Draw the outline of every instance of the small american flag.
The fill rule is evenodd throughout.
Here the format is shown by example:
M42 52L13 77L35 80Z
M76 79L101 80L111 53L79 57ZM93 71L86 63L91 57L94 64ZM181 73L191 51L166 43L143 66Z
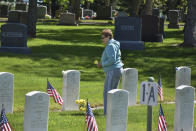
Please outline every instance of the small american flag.
M163 101L163 92L162 87L161 76L159 76L158 83L158 93L160 97L160 100Z
M160 103L159 119L158 126L158 131L167 131L167 125L164 114L163 113L162 107Z
M49 95L49 96L53 97L56 103L58 102L61 106L63 104L63 100L56 90L55 91L55 87L54 89L48 80L47 85L47 91Z
M12 131L12 129L6 117L5 113L5 109L3 108L2 108L0 122L0 131Z
M98 131L98 127L96 123L96 121L91 108L89 104L88 105L88 101L87 103L86 117L87 127L87 131Z

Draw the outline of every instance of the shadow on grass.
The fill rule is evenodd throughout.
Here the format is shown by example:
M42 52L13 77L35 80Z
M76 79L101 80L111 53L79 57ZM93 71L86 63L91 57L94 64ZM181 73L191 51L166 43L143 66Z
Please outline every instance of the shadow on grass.
M63 116L69 116L67 115L76 116L84 116L87 114L85 112L79 111L67 111L65 112L61 112L60 115ZM104 116L103 110L93 110L93 114L97 116Z
M165 39L171 39L171 38L175 39L184 40L184 35L183 31L179 30L166 30L165 33Z
M15 64L10 64L7 68L12 71L15 72L27 73L34 74L39 76L48 77L62 77L62 73L61 75L62 70L68 70L72 69L81 71L81 75L83 75L86 77L81 77L81 80L87 81L96 80L94 79L100 80L102 76L103 78L103 73L101 69L97 69L93 62L94 60L99 59L103 50L103 47L91 46L66 45L44 45L40 46L35 46L31 47L32 51L32 54L26 55L18 54L0 53L0 57L19 58L22 60L29 60L29 59L33 62L29 63L24 63L12 62ZM40 64L35 64L38 63ZM95 71L98 70L100 71ZM61 73L56 73L59 72Z
M75 43L88 43L92 42L99 43L101 42L101 31L105 28L103 26L99 26L104 28L97 28L96 29L97 25L95 28L69 28L65 26L60 29L51 29L53 28L45 29L37 29L37 38L49 40L66 42Z
M125 65L126 68L137 68L139 71L139 76L154 76L156 80L157 81L159 74L164 78L164 82L168 85L173 88L174 87L175 79L175 71L176 73L175 67L184 66L192 66L193 70L194 69L196 68L196 48L189 48L171 47L151 47L145 49L147 50L143 51L127 51L123 50L122 53L123 58ZM192 76L192 80L196 78L193 74ZM147 79L148 78L144 79L147 80Z

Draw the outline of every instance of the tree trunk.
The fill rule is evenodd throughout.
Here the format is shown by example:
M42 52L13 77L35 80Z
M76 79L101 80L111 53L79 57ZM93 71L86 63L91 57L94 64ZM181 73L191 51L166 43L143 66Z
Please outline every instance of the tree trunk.
M56 12L56 0L52 0L51 7L51 17L54 18L55 18Z
M128 3L129 5L128 4L129 8L129 11L130 13L129 12L130 16L138 16L139 14L139 8L142 0L132 0Z
M72 0L71 5L72 3L72 10L73 8L72 12L75 13L75 18L78 24L80 13L80 0Z
M188 12L186 22L184 37L184 44L183 42L182 46L187 47L196 47L196 0L188 0Z
M144 15L152 15L152 10L153 0L146 0L146 1L144 9Z
M37 0L31 0L29 1L28 16L28 36L31 37L35 38L36 36L36 28L37 14Z

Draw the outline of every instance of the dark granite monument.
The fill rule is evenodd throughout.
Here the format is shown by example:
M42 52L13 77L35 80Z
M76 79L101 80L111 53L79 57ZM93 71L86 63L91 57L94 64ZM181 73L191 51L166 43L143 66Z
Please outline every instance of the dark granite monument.
M117 17L115 20L115 34L114 32L115 39L119 41L120 43L120 47L121 49L134 50L142 50L146 47L144 47L144 43L142 40L141 42L142 20L141 18L133 17Z
M98 7L97 8L96 14L97 13L96 19L112 19L112 6L100 6Z
M28 20L28 12L27 11L17 10L13 10L9 12L8 17L8 22L11 23L17 23L26 24L27 26Z
M26 54L31 52L31 51L27 46L27 26L23 24L15 23L9 23L1 26L1 45L0 52L4 52L19 53Z
M160 22L161 22L161 21L160 17L156 16L148 15L144 15L146 16L142 16L142 40L146 42L162 42L163 40L163 34L161 33L164 33L160 30L163 29L159 26L162 26Z
M152 15L155 16L160 16L160 9L156 8L153 8L152 11Z
M7 17L8 15L9 6L7 5L0 5L0 17Z
M15 10L18 10L27 11L27 4L25 3L16 3Z
M169 21L168 28L177 28L178 30L179 26L179 11L177 10L169 10L169 16L168 14Z

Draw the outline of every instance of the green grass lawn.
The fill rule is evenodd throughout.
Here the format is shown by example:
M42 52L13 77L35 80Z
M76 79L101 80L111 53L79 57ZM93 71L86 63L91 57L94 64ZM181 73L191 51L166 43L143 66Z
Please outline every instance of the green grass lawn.
M104 80L104 72L96 67L93 63L94 60L99 60L103 50L104 50L104 46L101 41L100 33L102 29L109 28L113 30L114 26L100 26L96 25L88 26L83 25L79 26L66 26L39 24L37 27L37 38L33 39L28 38L28 45L32 50L32 54L26 55L18 54L0 53L0 72L9 72L14 74L14 113L7 115L10 122L15 131L21 131L23 127L25 96L28 92L36 90L46 92L46 84L47 78L60 94L62 94L62 71L72 69L81 71L80 94L80 99L88 99L90 103L93 107L98 106L103 106L103 100L102 96ZM140 83L146 80L150 76L154 76L157 82L158 74L160 73L162 77L162 81L164 96L164 102L174 101L175 95L174 84L175 86L175 67L182 66L191 66L192 87L196 87L196 48L182 48L173 45L183 43L183 35L182 28L178 29L168 29L165 27L166 36L163 43L145 43L146 50L142 51L136 51L122 50L122 60L125 65L124 68L137 68L139 73L139 78L137 96L137 101L139 104L140 88ZM62 109L59 105L54 103L52 97L50 100L49 127L49 131L57 130L58 131L64 130L69 131L84 131L84 113L80 112L64 112L56 111ZM142 131L146 130L146 106L135 106L129 107L127 131ZM163 104L164 111L168 125L169 130L173 131L174 115L174 104ZM105 130L105 118L103 115L103 110L99 109L94 111L94 112L100 131ZM154 107L153 118L153 130L157 130L157 123L159 106Z

